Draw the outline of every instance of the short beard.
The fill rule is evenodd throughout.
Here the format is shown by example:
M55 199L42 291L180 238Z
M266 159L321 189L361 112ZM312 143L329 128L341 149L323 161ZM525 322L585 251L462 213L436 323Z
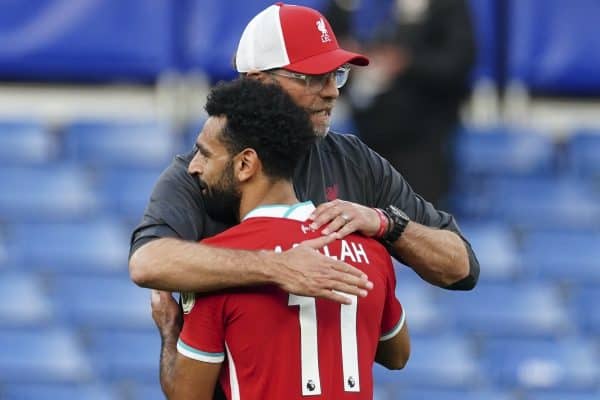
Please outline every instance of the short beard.
M330 127L329 125L322 129L318 129L317 127L313 127L313 131L316 137L320 138L324 138L328 133L330 129Z
M205 185L206 192L203 198L207 214L214 219L229 225L234 225L239 223L239 216L241 200L241 193L235 183L235 179L233 175L233 162L230 162L225 168L217 184L212 187Z

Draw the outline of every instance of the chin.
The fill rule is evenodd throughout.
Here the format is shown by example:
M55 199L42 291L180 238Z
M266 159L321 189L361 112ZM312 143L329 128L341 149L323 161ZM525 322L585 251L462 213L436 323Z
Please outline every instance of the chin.
M328 134L330 127L329 125L321 126L316 125L315 127L314 125L314 132L317 137L324 137Z

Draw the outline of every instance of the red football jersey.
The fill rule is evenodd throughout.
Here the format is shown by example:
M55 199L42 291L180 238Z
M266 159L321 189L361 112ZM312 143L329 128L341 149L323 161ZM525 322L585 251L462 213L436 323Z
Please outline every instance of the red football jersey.
M306 396L316 399L373 399L372 367L378 342L398 334L404 322L404 314L401 305L395 297L395 275L389 254L379 242L359 235L351 235L330 244L321 250L326 255L340 259L363 270L375 286L365 298L353 298L353 305L341 305L332 301L288 294L274 285L227 290L209 294L184 297L184 324L177 347L179 352L188 357L205 362L226 362L221 372L220 382L228 399L302 399ZM290 206L267 206L254 209L241 224L202 242L215 246L253 250L259 249L284 251L305 240L317 237L321 234L310 229L306 220L314 208L311 202Z

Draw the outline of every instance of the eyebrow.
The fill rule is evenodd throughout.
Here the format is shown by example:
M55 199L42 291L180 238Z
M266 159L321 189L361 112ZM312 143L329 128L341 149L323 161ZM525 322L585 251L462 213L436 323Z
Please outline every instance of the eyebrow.
M210 151L203 145L199 142L197 140L196 145L196 146L201 154L206 157L210 157L212 156L212 152Z

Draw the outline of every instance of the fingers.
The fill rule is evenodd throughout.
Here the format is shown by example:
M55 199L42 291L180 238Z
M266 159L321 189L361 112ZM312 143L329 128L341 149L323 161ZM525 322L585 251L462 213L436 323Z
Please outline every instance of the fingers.
M352 233L357 232L358 228L357 224L355 222L351 222L343 226L338 230L333 232L332 234L327 234L328 238L330 236L335 238L336 239L341 239ZM325 233L325 230L322 232Z
M156 307L157 306L162 305L169 301L169 300L174 301L173 296L172 298L171 292L164 291L152 289L151 292L151 303L152 307Z
M329 290L324 290L321 295L315 296L333 301L342 304L350 305L352 302L351 298L348 297L336 292Z
M328 226L330 232L334 232L346 223L346 219L342 217L343 210L341 209L343 202L339 200L335 200L330 202L319 205L313 212L311 218L313 221L310 228L317 229L331 222L331 225L336 224L333 226ZM351 214L346 213L349 218ZM332 229L337 226L337 229Z
M337 239L335 238L337 237L330 235L325 235L320 237L308 240L303 241L301 244L312 248L313 249L319 249L327 245Z
M337 271L336 277L336 278L344 280L345 276L351 277L355 277L360 279L360 281L352 281L352 282L360 285L361 287L370 289L370 287L367 287L368 277L364 272L357 268L349 264L345 263L341 261L331 260L334 264L331 266L332 270ZM338 276L337 274L342 274Z
M378 214L374 209L350 202L339 200L335 200L330 202L319 205L312 213L311 218L312 219L311 228L318 229L324 226L322 233L328 235L335 233L336 238L342 238L353 232L359 232L368 237L375 235L379 228L381 223Z

